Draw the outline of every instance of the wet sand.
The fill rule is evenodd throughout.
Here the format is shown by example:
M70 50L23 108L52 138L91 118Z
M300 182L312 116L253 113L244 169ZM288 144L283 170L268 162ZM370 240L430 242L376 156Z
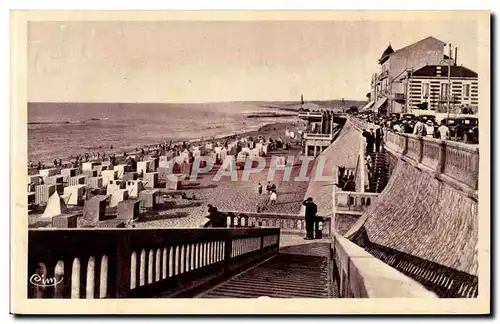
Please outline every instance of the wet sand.
M298 120L293 122L280 122L270 123L263 126L256 130L215 137L210 137L199 139L194 139L185 142L193 145L202 144L214 141L224 143L224 141L233 137L243 137L247 136L254 137L263 136L276 138L280 136L283 137L286 129L295 129L304 123ZM117 163L122 163L125 159L123 155L124 150L115 149L109 152L104 149L102 151L106 153L106 160L109 160L109 154L115 154ZM135 150L130 151L126 151L128 155L135 155L140 154L140 149L144 147L145 151L148 148L153 148L160 143L154 143L139 147L139 151ZM28 168L28 175L33 175L38 173L37 168ZM70 167L72 161L62 160L63 167ZM53 163L43 162L45 168L53 168L55 167ZM102 159L98 159L90 158L89 161L97 161L101 163ZM179 144L183 142L175 142ZM61 169L61 167L57 167L55 168Z

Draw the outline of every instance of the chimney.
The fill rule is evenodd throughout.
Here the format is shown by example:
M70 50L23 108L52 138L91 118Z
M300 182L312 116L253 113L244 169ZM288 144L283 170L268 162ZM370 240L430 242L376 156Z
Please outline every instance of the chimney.
M455 47L455 53L454 62L454 66L458 65L457 64L457 47Z

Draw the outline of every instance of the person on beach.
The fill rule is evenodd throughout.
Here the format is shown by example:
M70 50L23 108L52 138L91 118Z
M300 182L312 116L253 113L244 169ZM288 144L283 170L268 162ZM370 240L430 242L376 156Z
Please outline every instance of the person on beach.
M266 193L269 194L271 190L271 184L269 181L266 187Z
M62 159L59 159L59 166L62 167Z
M217 208L212 206L213 205L208 205L208 207L209 215L205 217L209 219L209 221L203 226L204 228L211 227L215 228L218 227L227 227L227 218L218 211Z
M274 192L276 192L277 188L275 184L272 184L271 187L271 193Z
M316 218L317 209L317 205L313 202L313 198L312 197L308 197L302 204L306 207L305 210L306 232L306 237L303 239L309 240L314 239L314 226Z
M259 195L261 195L263 190L262 184L260 182L258 185L258 191Z

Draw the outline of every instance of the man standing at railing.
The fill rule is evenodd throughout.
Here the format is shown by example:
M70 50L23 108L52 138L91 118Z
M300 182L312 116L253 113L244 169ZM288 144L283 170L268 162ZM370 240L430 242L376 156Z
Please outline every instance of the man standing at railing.
M416 124L415 123L413 134L415 135L422 136L426 136L427 132L426 131L426 125L423 123L421 118L419 118Z
M227 227L227 220L226 216L219 212L216 207L211 206L213 205L208 205L208 207L209 215L205 217L209 219L209 221L202 227L223 227Z
M440 139L443 140L449 140L450 134L449 128L446 126L446 122L445 120L441 120L441 125L437 130Z
M305 240L309 240L314 239L314 226L316 219L317 209L317 205L313 202L313 198L312 197L308 197L302 204L306 207L305 210L306 234Z

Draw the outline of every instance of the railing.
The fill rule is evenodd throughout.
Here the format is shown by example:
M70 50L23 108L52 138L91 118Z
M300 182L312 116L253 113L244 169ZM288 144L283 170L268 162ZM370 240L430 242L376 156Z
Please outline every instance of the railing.
M384 79L384 78L388 77L389 73L389 71L388 70L384 70L386 71L381 72L378 78L380 80Z
M269 227L279 227L282 233L297 234L302 234L306 233L305 218L300 216L287 214L274 214L268 213L264 214L260 213L252 213L232 212L224 212L223 214L227 215L227 223L229 227L258 227L262 228ZM320 230L324 237L329 237L331 233L330 223L331 221L329 217L318 217L317 225L317 229Z
M466 186L473 190L478 190L479 156L479 147L476 145L465 144L452 141L441 140L428 137L417 136L410 134L400 134L389 131L386 131L386 140L385 147L400 156L412 162L417 166L428 170L439 177L444 177L444 180L452 179L458 186Z
M426 260L382 246L376 244L370 243L366 249L371 254L402 273L414 279L427 289L436 293L439 297L446 298L474 298L478 296L478 277Z
M385 135L386 145L387 146L396 152L400 154L405 154L406 150L407 152L408 144L407 137L403 136L400 136L400 135L393 132L388 131L384 131Z
M334 271L338 281L340 297L345 298L403 298L407 297L432 298L438 298L435 294L429 291L416 281L407 276L381 261L357 245L340 235L335 234L333 239Z
M423 142L422 137L414 136L409 135L407 138L407 150L406 155L413 160L418 163L420 163L422 159L422 148Z
M442 168L444 174L454 179L471 187L477 191L478 187L479 151L479 147L460 143L450 142L446 142L445 148L440 151L444 152L444 156L441 160L442 165L437 166L441 169Z
M52 230L44 229L29 230L28 245L28 264L29 270L28 298L138 298L158 296L179 297L202 286L211 280L230 275L243 267L276 253L279 248L279 228L260 229L240 229L91 229Z
M347 192L339 191L335 193L335 204L336 210L341 210L345 211L346 209L352 211L365 211L369 206L373 205L377 198L379 194L378 193L356 192Z
M322 112L299 112L298 116L300 117L298 118L306 118L304 119L313 118L322 118L323 116Z
M444 157L442 150L445 146L443 141L431 138L427 138L422 141L422 159L421 163L426 166L433 170L440 173L442 172L440 161L441 157L445 158Z
M308 140L308 139L312 140L317 139L327 139L331 140L333 138L333 134L312 133L305 133L304 135L304 139Z

